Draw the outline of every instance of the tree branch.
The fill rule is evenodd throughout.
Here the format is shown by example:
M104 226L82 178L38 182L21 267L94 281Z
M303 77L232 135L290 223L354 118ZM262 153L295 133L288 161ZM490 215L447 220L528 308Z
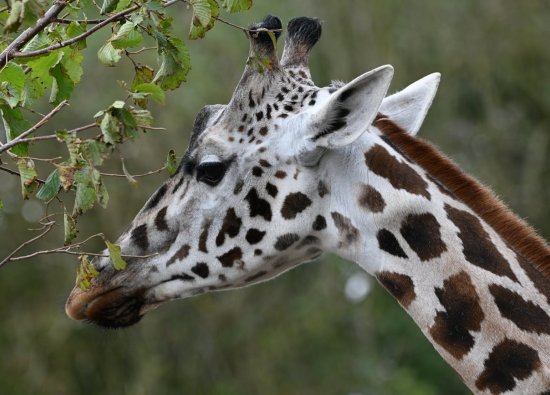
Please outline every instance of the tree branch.
M23 139L41 127L46 123L58 112L65 106L68 105L68 101L65 100L60 103L33 126L10 141L0 147L0 154L5 151L20 143L22 139Z
M55 0L54 3L36 23L34 27L30 27L27 29L10 43L6 49L0 53L0 67L4 67L17 51L23 47L27 43L40 32L58 16L61 11L65 8L69 1L61 0Z
M100 29L112 22L122 18L128 14L142 7L138 4L131 7L113 15L97 24L87 31L68 40L54 44L48 47L41 49L33 51L23 52L16 52L12 53L12 57L29 57L36 56L48 53L54 50L68 46L85 39L86 38Z

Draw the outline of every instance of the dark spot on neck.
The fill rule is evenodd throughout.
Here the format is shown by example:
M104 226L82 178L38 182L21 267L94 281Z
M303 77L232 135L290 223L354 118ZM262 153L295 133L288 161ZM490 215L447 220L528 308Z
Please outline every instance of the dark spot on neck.
M377 234L377 239L380 249L388 253L397 257L408 259L408 257L401 247L398 241L392 232L386 229L380 229Z

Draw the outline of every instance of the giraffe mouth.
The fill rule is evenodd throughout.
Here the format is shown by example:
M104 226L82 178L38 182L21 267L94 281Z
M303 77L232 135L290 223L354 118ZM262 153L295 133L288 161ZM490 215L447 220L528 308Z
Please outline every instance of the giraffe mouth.
M145 295L145 289L141 289L129 291L123 287L117 287L105 290L100 287L84 291L77 286L75 286L68 298L65 307L66 314L71 318L75 320L85 320L100 326L110 328L120 328L130 326L140 321L146 311L148 310Z

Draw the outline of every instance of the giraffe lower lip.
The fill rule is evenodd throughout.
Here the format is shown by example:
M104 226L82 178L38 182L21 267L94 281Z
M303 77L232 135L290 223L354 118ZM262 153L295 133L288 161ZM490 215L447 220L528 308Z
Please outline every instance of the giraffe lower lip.
M142 310L146 304L143 296L144 292L140 289L129 292L121 287L104 290L99 288L86 291L82 291L77 287L74 288L68 299L65 308L67 315L71 318L77 320L87 320L100 326L112 328L125 327L135 324L141 319L143 315Z

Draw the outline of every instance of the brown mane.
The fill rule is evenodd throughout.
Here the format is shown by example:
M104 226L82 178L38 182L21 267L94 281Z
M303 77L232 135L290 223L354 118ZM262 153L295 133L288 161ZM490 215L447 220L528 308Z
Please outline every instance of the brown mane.
M550 278L550 248L544 239L540 237L532 227L513 213L509 209L490 189L484 186L474 178L466 174L453 162L432 145L424 140L410 135L392 121L380 114L374 123L394 146L409 158L427 171L434 178L444 186L457 198L467 205L494 229L509 245L514 250L533 264L545 277Z

